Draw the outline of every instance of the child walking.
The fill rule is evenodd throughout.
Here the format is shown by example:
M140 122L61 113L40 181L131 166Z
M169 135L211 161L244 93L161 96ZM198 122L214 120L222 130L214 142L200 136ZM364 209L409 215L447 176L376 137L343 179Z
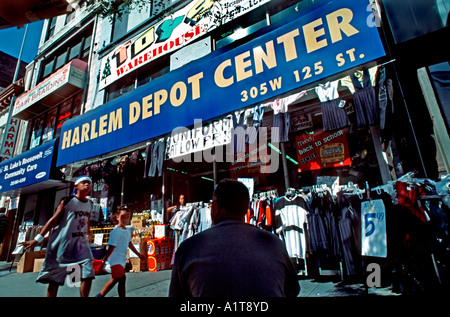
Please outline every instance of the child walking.
M52 229L47 246L46 255L41 271L38 276L37 282L48 284L47 293L47 297L56 297L60 285L64 285L67 276L75 278L77 282L81 281L80 294L81 297L88 297L95 274L93 266L93 257L87 236L90 229L90 214L93 206L91 201L87 199L91 189L92 180L87 176L80 176L74 182L76 194L65 198L61 201L54 214L44 226L41 231L33 240L27 241L22 243L25 250L35 246L44 240L44 236Z
M125 265L127 258L127 252L128 248L137 255L138 255L141 260L145 260L146 256L137 251L131 241L133 227L127 227L130 221L130 215L127 206L119 206L116 213L112 216L118 220L117 226L111 231L108 243L108 250L102 262L106 262L108 259L111 267L111 272L112 278L106 284L100 293L97 294L96 297L104 297L118 282L118 293L119 297L126 297L126 289L125 284L126 280L125 269Z

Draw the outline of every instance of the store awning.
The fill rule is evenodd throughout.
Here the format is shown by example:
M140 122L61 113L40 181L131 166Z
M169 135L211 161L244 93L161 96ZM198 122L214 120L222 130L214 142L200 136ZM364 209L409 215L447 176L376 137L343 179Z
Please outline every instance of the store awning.
M50 180L50 174L53 163L54 154L58 146L58 138L15 157L0 163L0 193L3 193L12 191L46 181Z
M87 67L87 63L78 59L74 59L42 82L30 90L19 96L15 102L13 112L13 117L25 120L28 120L61 102L83 88L86 76Z

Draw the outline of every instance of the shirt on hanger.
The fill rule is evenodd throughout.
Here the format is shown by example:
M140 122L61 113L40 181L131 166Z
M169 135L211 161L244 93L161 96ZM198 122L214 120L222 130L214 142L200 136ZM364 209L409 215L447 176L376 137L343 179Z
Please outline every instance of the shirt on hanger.
M288 111L288 106L294 102L298 100L307 94L307 91L301 91L301 92L288 96L288 97L276 99L268 103L262 104L262 106L268 106L272 108L274 113L272 127L276 128L272 130L272 142L277 143L284 142L288 142L288 136L290 123L290 119Z
M324 102L332 100L337 99L339 98L338 89L339 80L337 80L332 82L328 82L324 84L319 84L316 88L315 86L315 91L321 102Z
M274 116L275 115L279 113L286 113L288 110L288 106L294 102L298 100L307 94L307 91L301 91L301 92L294 94L291 95L284 98L279 98L267 103L261 105L263 106L267 106L272 108L274 112Z
M291 258L298 258L305 259L306 255L306 240L304 228L307 221L307 207L303 198L297 195L291 198L285 196L277 199L274 204L275 214L277 221L275 225L275 232L282 235L284 239L288 253Z

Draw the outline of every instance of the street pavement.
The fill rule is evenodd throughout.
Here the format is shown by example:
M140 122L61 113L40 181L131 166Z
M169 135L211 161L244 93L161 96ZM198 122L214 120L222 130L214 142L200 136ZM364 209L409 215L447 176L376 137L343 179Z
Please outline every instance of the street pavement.
M299 279L301 289L299 297L333 297L373 295L380 296L396 296L397 294L392 292L389 287L379 288L365 288L363 284L346 284L339 281L325 280L318 281L309 279ZM0 262L0 297L46 297L46 285L35 282L37 277L38 273L16 273L16 264L14 264L12 271L9 273L10 263ZM170 283L171 273L171 269L157 272L128 272L126 284L127 297L167 297ZM98 294L110 277L109 273L103 275L97 275L92 285L90 296L92 297ZM60 287L58 294L59 297L79 297L79 288L65 285ZM117 297L117 286L108 293L106 297Z

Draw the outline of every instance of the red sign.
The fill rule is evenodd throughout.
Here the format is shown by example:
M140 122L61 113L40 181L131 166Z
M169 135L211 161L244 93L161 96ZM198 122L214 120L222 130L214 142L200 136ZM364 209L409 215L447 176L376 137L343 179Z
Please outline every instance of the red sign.
M348 148L345 129L333 132L324 132L302 135L296 137L296 145L299 169L299 171L315 170L334 167L347 166L351 165L351 161Z
M4 132L6 135L5 142L1 146L0 161L4 161L8 159L12 158L16 142L18 132L20 123L21 120L20 120L16 118L11 118L9 124L7 124Z

